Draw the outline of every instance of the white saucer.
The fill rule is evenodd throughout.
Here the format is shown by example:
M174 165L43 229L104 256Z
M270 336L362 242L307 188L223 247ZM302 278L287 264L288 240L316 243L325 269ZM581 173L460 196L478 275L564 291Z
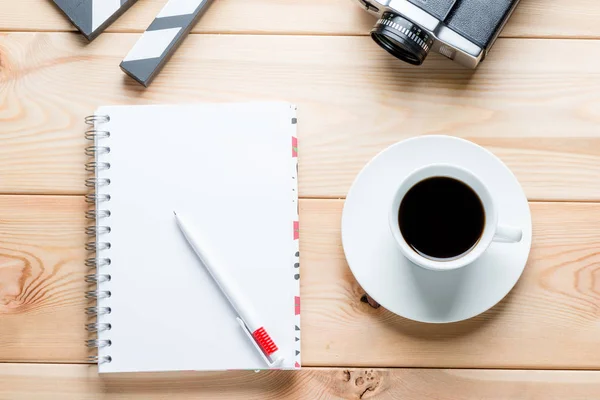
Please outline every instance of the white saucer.
M531 216L527 199L518 181L508 168L495 156L484 148L465 140L447 136L424 136L407 140L391 146L379 154L366 165L354 182L347 196L342 217L342 241L347 261L357 281L372 298L384 307L401 316L412 320L431 323L449 323L471 318L491 308L506 296L516 283L524 270L531 246L532 230ZM413 264L401 254L388 225L387 213L395 190L403 177L416 169L432 163L445 163L457 165L473 172L487 185L498 207L500 224L520 227L523 231L522 241L518 243L492 243L486 252L475 262L458 270L437 272L424 269Z

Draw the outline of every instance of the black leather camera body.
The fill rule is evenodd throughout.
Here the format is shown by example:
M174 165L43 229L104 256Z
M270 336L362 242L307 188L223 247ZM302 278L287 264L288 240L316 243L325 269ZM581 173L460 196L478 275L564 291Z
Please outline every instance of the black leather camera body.
M488 53L505 24L518 4L520 0L356 0L369 12L379 17L371 33L373 40L392 55L410 64L421 65L429 53L433 50L458 63L470 68L476 68Z

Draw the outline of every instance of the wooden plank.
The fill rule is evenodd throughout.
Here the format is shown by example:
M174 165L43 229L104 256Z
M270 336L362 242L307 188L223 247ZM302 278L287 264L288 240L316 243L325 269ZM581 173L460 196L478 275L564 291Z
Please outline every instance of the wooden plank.
M0 201L0 360L22 360L45 361L81 360L85 358L83 343L87 339L84 328L86 320L83 310L85 306L83 294L85 289L83 260L85 256L84 203L81 197L1 196Z
M376 308L361 301L364 292L354 279L346 264L341 245L340 224L342 201L307 200L301 203L301 272L302 286L303 360L310 366L387 366L495 368L600 368L600 353L591 350L600 346L600 232L600 204L531 203L533 222L533 243L527 266L518 284L500 304L478 317L450 325L434 325L418 323L401 318L380 307Z
M301 281L303 336L303 361L305 366L455 367L474 368L600 368L600 352L594 351L600 343L600 230L600 204L574 203L531 203L534 221L534 243L528 266L516 289L499 305L481 316L462 323L438 326L416 323L400 318L381 308L376 309L360 301L364 293L353 277L345 262L340 242L340 213L343 202L335 200L301 200ZM81 196L0 196L0 362L84 362L88 354L85 347L83 284L85 204Z
M213 6L192 32L201 33L304 34L334 35L367 35L374 23L374 19L360 8L355 0L221 0ZM595 38L600 37L600 26L596 23L600 18L600 4L594 0L556 0L549 2L542 0L524 0L520 5L503 32L503 37L564 37ZM36 31L58 31L75 30L68 21L53 5L50 0L22 0L18 1L2 0L0 4L0 29L7 31L30 31L34 27ZM146 28L167 0L142 0L112 25L106 32L141 32Z
M190 37L148 90L129 79L118 69L118 62L136 40L137 34L105 34L88 46L80 36L61 33L30 34L24 33L0 36L0 193L84 194L83 117L103 104L134 104L221 101L286 100L299 105L300 153L300 194L304 197L344 197L353 179L368 160L391 143L420 134L450 134L475 141L499 155L517 175L531 200L600 200L600 76L597 70L600 41L500 39L493 55L474 73L433 54L428 65L416 69L391 58L364 37L329 37L197 35ZM575 52L576 58L563 56Z
M149 400L170 398L185 399L208 399L281 400L304 399L338 400L345 399L392 399L415 400L429 399L444 400L471 399L502 400L514 398L526 398L530 400L584 400L595 399L600 391L600 371L542 371L399 369L366 369L306 368L300 371L272 371L256 373L251 371L202 373L196 372L152 374L127 374L98 377L96 367L76 365L0 364L0 397L13 400L26 399L103 400Z

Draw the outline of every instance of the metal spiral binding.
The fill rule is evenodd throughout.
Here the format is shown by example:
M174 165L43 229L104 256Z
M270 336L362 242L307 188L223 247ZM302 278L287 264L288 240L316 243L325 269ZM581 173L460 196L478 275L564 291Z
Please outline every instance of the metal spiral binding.
M110 169L110 163L105 162L101 162L91 161L85 164L85 168L87 172L94 172L102 170L106 170Z
M85 265L86 267L91 268L97 268L107 266L111 264L111 259L107 258L99 258L91 257L87 259L86 258Z
M110 356L101 356L103 357L95 356L88 356L88 361L98 364L109 363L112 361L112 357Z
M93 220L101 218L105 218L110 217L111 213L109 210L90 210L86 211L86 218L89 219Z
M85 186L91 188L95 188L101 186L106 186L110 185L110 179L106 178L88 178L87 180L86 178Z
M110 133L109 131L105 131L93 129L91 129L85 132L85 138L88 140L95 140L95 138L101 139L110 137Z
M86 228L86 234L89 236L96 236L100 234L104 234L109 233L111 232L111 228L107 226L89 226L87 227Z
M94 252L104 250L110 249L111 248L111 244L107 242L88 242L90 243L86 243L85 247L86 251L90 252Z
M112 279L110 274L88 274L90 275L86 275L85 279L86 283L93 284L108 282Z
M94 126L96 122L97 123L106 123L110 121L110 116L106 115L91 115L85 117L85 122L87 125Z
M99 348L108 347L112 344L112 340L106 340L92 339L86 341L86 346L89 347L95 347Z
M88 323L90 324L86 324L86 330L89 332L98 332L111 330L112 326L108 323Z
M110 291L102 290L97 290L93 291L87 291L85 295L86 299L100 299L109 298L111 297L111 293ZM87 275L86 278L93 276L94 275Z
M85 196L87 204L93 204L110 201L111 197L107 194L100 194L98 195L94 193L90 193L92 194L88 194Z
M85 154L89 157L94 157L97 155L107 154L111 152L109 147L102 146L98 146L92 145L94 146L87 146L85 150Z
M112 310L111 309L110 307L101 307L93 306L91 307L87 307L86 310L86 314L90 316L105 315L110 314Z
M100 161L99 157L110 153L110 147L101 145L103 140L110 138L110 132L99 127L110 121L110 117L106 115L92 115L85 118L85 123L91 127L85 133L85 139L91 141L91 145L85 148L85 153L91 160L85 164L85 170L93 176L85 180L85 185L92 191L86 195L86 202L93 208L86 211L85 217L92 223L86 229L86 233L91 239L84 247L90 254L85 262L85 266L95 271L85 276L85 283L95 286L94 290L86 291L85 299L96 302L101 299L108 299L112 296L110 290L106 290L106 284L111 281L111 275L102 269L111 265L111 259L106 257L99 257L99 252L110 249L112 244L107 241L99 241L99 235L105 235L110 233L111 229L106 222L111 215L111 211L97 207L102 203L110 202L110 195L96 193L99 187L105 187L111 184L110 178L99 178L97 172L110 170L111 166L109 162ZM111 324L106 322L104 317L102 322L98 321L86 324L86 331L96 334L111 330ZM86 308L85 313L90 317L97 317L109 315L112 311L110 307L95 305ZM91 348L103 349L111 346L112 340L97 337L86 341L86 347ZM110 363L113 358L109 355L97 355L88 356L88 361L99 364ZM103 221L101 226L99 220Z

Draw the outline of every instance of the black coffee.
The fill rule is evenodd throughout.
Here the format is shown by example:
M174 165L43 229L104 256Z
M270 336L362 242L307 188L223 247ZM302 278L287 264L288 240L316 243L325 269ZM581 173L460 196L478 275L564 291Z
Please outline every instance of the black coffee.
M482 203L477 194L466 184L453 178L443 177L432 177L418 183L409 190L401 202L398 219L400 230L406 242L418 253L425 257L440 259L454 258L467 252L476 245L482 234L485 222L485 215Z

